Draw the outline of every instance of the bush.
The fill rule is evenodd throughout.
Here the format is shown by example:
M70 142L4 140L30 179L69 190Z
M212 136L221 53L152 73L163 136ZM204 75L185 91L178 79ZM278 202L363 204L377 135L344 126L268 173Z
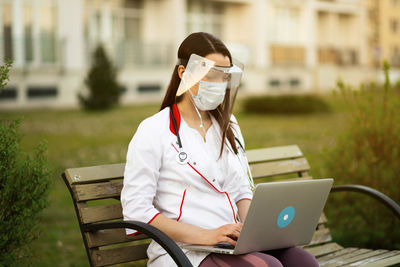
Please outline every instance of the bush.
M373 84L366 88L362 85L359 91L339 82L340 95L346 100L350 112L347 116L347 124L342 133L338 138L336 146L327 152L326 165L329 176L335 177L335 184L360 184L372 187L386 194L400 204L400 196L399 192L400 182L400 92L393 90L388 76L389 66L385 63L384 70L386 79L384 85L380 88ZM356 193L336 193L332 198L332 203L337 209L330 209L328 215L331 219L333 234L337 241L346 246L355 246L375 248L400 249L400 221L384 208L382 204Z
M117 70L112 64L112 63L108 58L105 51L100 44L96 49L93 55L93 61L91 69L90 69L85 82L89 90L89 95L86 97L81 94L78 96L81 104L85 109L92 110L101 110L108 109L118 104L119 99L121 91L121 88L117 82L116 78L117 74Z
M46 152L46 146L42 142L36 149L33 158L25 154L19 148L20 138L18 131L20 120L8 122L0 121L0 266L15 266L19 257L23 256L26 251L23 248L39 235L38 226L40 212L47 204L47 198L50 181L50 177L45 156ZM8 71L11 64L2 67L0 82L3 88L8 78ZM4 76L3 69L8 70Z
M5 65L4 66L0 66L0 93L2 89L3 90L7 83L9 79L9 71L11 67L12 64L11 61L7 61Z
M395 84L394 88L396 89L394 90L400 90L400 80L398 80Z
M274 114L304 114L320 112L326 112L330 111L329 105L319 97L312 95L282 95L278 96L270 96L250 97L244 100L244 110L249 113Z

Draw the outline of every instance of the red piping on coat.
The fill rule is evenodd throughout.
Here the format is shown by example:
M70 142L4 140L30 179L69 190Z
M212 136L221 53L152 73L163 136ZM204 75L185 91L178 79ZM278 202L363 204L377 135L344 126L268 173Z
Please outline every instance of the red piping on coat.
M186 191L186 190L185 188L183 195L180 207L180 213L178 219L177 217L177 221L179 221L181 217L182 213L182 207L184 202Z
M175 119L177 126L178 131L179 131L181 122L181 117L178 109L176 104L173 104L172 109L173 115ZM170 115L170 125L169 127L171 132L175 135L177 135L174 128L172 117Z
M224 193L227 197L230 205L232 209L233 215L233 217L236 224L237 222L233 206L230 199L229 194L226 192L222 192L220 191L209 182L203 175L188 162L188 165L204 179L209 184L218 192L220 193Z
M228 199L231 206L233 212L233 216L235 221L236 224L237 222L235 214L234 209L229 196L227 192L224 192L226 195Z
M226 192L222 192L215 187L196 169L188 162L186 163L197 173L210 185L218 192L220 193L224 193L227 197L230 205L232 209L233 215L233 217L236 224L237 222L233 206L230 199L229 194ZM176 151L179 152L177 148L171 143L171 144Z
M225 193L220 191L210 183L203 175L188 162L188 165L196 172L205 180L207 181L207 183L211 185L216 191L220 193Z
M137 230L136 232L129 234L125 235L128 236L133 236L131 235L136 236L142 233L138 232ZM161 213L157 213L157 214L153 216L153 218L148 221L147 224L149 224Z

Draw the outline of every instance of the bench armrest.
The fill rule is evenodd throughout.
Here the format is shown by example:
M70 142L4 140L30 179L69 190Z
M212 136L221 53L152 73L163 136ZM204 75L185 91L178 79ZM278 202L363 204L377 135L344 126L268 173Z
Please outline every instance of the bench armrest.
M139 232L144 234L151 238L164 248L173 259L178 266L185 267L192 267L191 263L180 247L171 239L164 233L155 227L151 225L142 222L136 221L120 221L118 222L113 222L101 223L89 224L84 226L85 231L95 231L107 229L123 228L127 228L139 231Z
M400 206L393 200L386 195L372 188L366 186L360 185L339 185L337 186L333 186L331 190L331 192L349 191L362 193L374 198L382 203L393 212L396 217L400 219Z

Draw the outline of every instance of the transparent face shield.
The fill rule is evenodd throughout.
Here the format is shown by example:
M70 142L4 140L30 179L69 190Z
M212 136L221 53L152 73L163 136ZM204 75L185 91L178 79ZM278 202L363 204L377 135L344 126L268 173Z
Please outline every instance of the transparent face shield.
M177 96L181 95L201 81L211 83L226 83L226 90L224 100L221 105L224 110L230 113L232 112L233 106L237 93L238 87L239 87L243 71L243 65L235 61L233 65L229 66L217 66L214 61L194 54L192 54L187 64L177 91Z

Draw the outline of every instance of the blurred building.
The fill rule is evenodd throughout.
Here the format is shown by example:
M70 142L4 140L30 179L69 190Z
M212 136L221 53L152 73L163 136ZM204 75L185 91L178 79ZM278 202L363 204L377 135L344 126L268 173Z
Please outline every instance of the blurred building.
M78 105L77 94L85 88L84 79L90 64L92 51L99 43L103 43L119 70L119 79L124 88L123 102L127 103L151 100L160 101L168 84L176 60L177 48L187 34L197 31L206 31L214 34L223 40L230 49L234 57L246 65L241 94L323 92L332 89L339 77L348 82L356 84L366 80L375 80L377 73L371 62L398 54L398 46L387 43L392 34L383 25L382 18L386 17L380 10L386 8L396 22L388 22L400 37L399 12L382 3L389 0L183 0L0 0L0 65L8 58L15 61L9 86L0 96L0 108L53 106L57 107L74 106ZM370 16L379 16L375 25ZM370 33L374 30L379 33L377 39ZM375 15L373 5L379 6L379 11ZM399 1L391 0L393 5Z
M382 61L386 59L392 67L400 68L400 0L368 0L368 9L369 31L368 43L369 47L369 62L371 66L380 67Z

